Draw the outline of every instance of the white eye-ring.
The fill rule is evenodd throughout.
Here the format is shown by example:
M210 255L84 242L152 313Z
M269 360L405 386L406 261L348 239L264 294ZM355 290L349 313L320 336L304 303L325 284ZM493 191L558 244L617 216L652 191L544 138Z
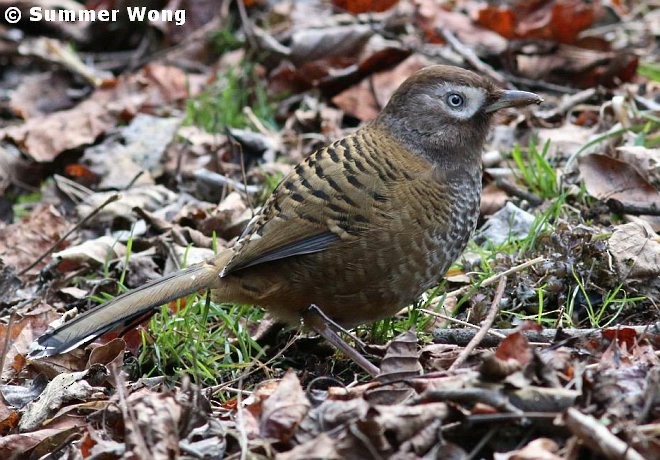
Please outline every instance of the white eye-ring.
M465 101L464 102L464 98L461 94L454 92L450 92L452 93L447 94L446 99L447 104L452 108L459 108L463 106Z

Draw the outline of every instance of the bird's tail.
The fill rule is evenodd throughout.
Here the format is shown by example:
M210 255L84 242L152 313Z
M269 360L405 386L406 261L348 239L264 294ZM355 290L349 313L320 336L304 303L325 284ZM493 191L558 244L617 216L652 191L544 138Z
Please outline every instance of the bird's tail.
M226 258L222 252L214 261L192 265L187 268L151 282L134 290L127 292L76 317L72 320L41 336L32 345L28 357L35 358L50 356L64 353L82 345L89 343L106 332L127 327L153 312L158 306L200 290L215 287L219 281L219 262Z

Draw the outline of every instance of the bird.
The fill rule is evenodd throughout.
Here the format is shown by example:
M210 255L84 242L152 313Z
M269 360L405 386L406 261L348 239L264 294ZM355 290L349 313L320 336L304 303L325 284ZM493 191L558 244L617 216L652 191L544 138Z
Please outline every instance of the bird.
M459 67L433 64L414 73L398 87L376 118L346 136L311 153L285 176L248 224L236 243L211 259L163 277L120 295L39 336L28 356L33 359L64 353L89 343L108 331L130 327L154 312L161 305L195 292L210 289L213 301L258 305L284 322L310 327L350 356L369 373L376 376L378 368L338 337L336 331L390 317L439 282L445 273L463 251L478 220L482 178L481 154L495 113L502 108L539 104L542 100L536 93L501 88L485 77Z

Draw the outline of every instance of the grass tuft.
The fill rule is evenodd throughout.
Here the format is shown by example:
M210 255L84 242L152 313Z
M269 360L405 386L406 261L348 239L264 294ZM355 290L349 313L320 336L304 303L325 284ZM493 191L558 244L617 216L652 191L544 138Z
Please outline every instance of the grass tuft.
M175 313L170 312L168 306L164 306L150 321L149 332L144 332L141 352L137 360L137 370L139 374L148 376L157 375L173 376L178 379L182 374L189 374L197 384L213 385L235 377L261 353L261 348L252 338L246 326L248 324L256 324L264 315L260 309L251 306L218 304L207 300L207 296L193 294L180 303L180 309Z
M196 97L188 100L186 106L185 124L198 126L211 133L223 132L224 127L245 128L250 126L250 121L244 113L243 108L249 106L262 123L271 128L275 128L275 105L269 100L263 79L258 78L254 65L243 63L218 74L215 81Z

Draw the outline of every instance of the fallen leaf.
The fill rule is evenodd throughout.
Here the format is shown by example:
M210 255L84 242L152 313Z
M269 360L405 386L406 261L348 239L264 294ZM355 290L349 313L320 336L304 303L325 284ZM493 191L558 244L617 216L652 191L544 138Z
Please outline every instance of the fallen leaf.
M260 431L263 437L268 438L275 438L283 442L288 442L294 435L296 430L310 408L310 403L295 373L291 370L286 373L270 396L263 402L260 419Z
M506 204L509 197L507 193L496 186L494 182L491 182L483 188L481 197L480 208L480 216L489 216L494 214Z
M86 379L89 375L90 371L82 371L84 372L64 373L60 374L53 379L47 386L38 399L28 404L19 424L20 431L32 431L39 427L53 412L61 407L66 403L70 401L85 401L93 397L99 397L103 395L103 388L93 387Z
M364 397L370 404L395 404L403 401L412 395L414 391L402 381L421 375L423 371L420 361L416 330L409 330L397 336L387 345L384 357L381 362L381 371L376 379L382 385L366 391Z
M7 138L37 162L51 162L63 151L79 148L93 143L98 137L107 132L116 125L120 117L132 117L140 111L147 112L171 103L184 100L191 95L188 89L186 74L177 68L153 64L149 64L135 74L119 77L112 87L98 89L87 99L72 108L33 118L20 125L0 129L0 139Z
M332 102L347 114L364 121L373 120L390 98L398 86L417 70L430 65L430 61L421 55L415 53L390 70L375 73L370 77L353 86L333 97Z
M80 163L87 165L93 174L100 179L96 187L102 189L125 189L130 185L149 185L154 183L154 178L162 175L162 167L161 160L167 147L172 143L181 122L179 117L157 117L145 114L139 114L131 120L129 125L120 129L116 136L111 136L103 142L86 149ZM138 177L138 173L144 173Z
M660 148L648 148L641 146L633 146L627 145L617 147L615 153L617 159L633 167L652 185L658 190L660 190Z
M528 340L521 331L516 331L505 338L497 348L494 354L487 355L483 360L479 371L483 379L491 381L500 380L519 371L532 361L533 357L533 353Z
M0 438L0 455L4 458L10 459L21 458L31 458L28 453L42 442L49 439L58 439L58 436L64 437L60 442L80 430L77 428L55 428L53 429L44 429L28 433L14 434L8 435ZM87 423L81 420L81 425Z
M374 30L370 25L352 24L353 25L297 30L293 32L290 45L291 51L290 59L296 64L300 64L320 59L327 59L340 56L356 56L369 39L374 34Z
M10 107L13 113L26 120L34 117L41 116L54 112L71 108L76 103L67 92L71 83L70 79L62 72L46 72L39 74L25 76L18 87L11 93L10 102Z
M640 221L616 226L608 242L608 249L614 260L617 274L621 280L630 279L657 279L660 275L660 239L650 226Z
M52 254L52 258L69 261L73 261L79 264L94 262L99 265L103 265L109 260L119 258L124 256L126 249L124 245L118 242L115 238L108 236L102 236L102 237L88 240L78 245L72 246L61 251Z
M596 3L587 3L574 0L561 0L530 2L520 0L501 4L493 4L485 2L478 3L472 9L471 14L477 24L494 31L509 39L541 39L564 43L574 43L579 33L590 27L601 13L601 5Z
M614 199L625 204L632 204L640 206L655 206L660 208L660 193L650 184L641 175L633 166L605 155L597 154L591 154L580 157L578 161L580 173L584 181L587 190L590 195L603 200Z
M19 222L0 228L0 255L5 263L14 267L19 271L29 266L58 240L69 229L70 223L59 212L55 207L45 203L39 203L33 211ZM45 259L30 270L30 274L37 273L49 261L48 256ZM66 241L61 246L67 246Z
M333 0L332 2L335 7L339 9L353 14L357 14L371 12L380 12L385 11L398 3L399 0Z
M418 13L415 17L418 26L424 33L426 40L432 43L444 43L444 39L439 31L445 29L456 35L460 42L473 49L478 56L494 56L499 55L506 51L508 44L507 40L501 35L486 28L474 22L466 15L456 12L449 11L439 6L437 2L430 0L417 0Z
M504 207L488 218L487 222L481 227L475 236L476 241L487 241L497 245L509 241L521 240L527 237L535 220L533 215L519 208L509 201Z
M563 458L555 454L559 451L559 447L555 441L547 438L539 438L530 442L523 448L504 453L495 453L493 458L496 460L561 460Z
M145 185L131 188L121 193L120 199L111 203L106 206L92 219L87 222L87 225L94 224L108 224L118 217L125 219L136 219L132 209L137 208L141 208L147 211L155 211L160 209L176 200L177 194L161 185ZM116 192L99 192L87 196L84 201L76 206L76 211L79 216L87 216L110 198Z

